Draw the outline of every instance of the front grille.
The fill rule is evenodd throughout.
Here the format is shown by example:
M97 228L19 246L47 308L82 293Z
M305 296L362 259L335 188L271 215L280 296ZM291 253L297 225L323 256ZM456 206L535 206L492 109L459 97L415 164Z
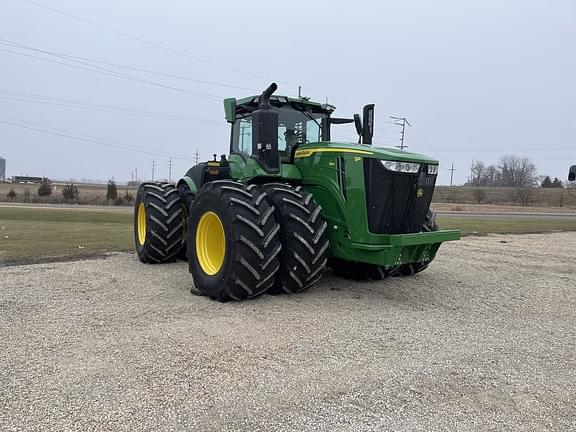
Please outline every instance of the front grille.
M395 234L416 233L422 230L432 197L436 179L436 175L427 175L427 165L422 164L419 172L411 174L391 171L384 168L378 159L364 158L364 170L366 190L366 197L369 231L375 234Z

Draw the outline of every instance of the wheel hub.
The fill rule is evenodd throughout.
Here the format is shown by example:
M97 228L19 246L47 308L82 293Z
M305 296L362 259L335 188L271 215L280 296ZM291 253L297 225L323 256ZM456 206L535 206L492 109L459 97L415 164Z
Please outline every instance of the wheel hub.
M205 273L211 276L219 272L223 264L226 251L225 235L223 225L218 215L214 212L208 211L201 216L196 229L196 251L198 262Z

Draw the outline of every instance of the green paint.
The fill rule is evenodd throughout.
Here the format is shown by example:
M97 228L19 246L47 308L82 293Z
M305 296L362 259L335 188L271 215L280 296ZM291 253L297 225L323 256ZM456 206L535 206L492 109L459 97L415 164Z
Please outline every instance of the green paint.
M185 175L182 179L187 185L192 193L196 194L197 190L197 187L194 182L190 177L186 176Z
M302 178L299 170L294 164L282 164L281 169L279 174L270 174L263 170L259 164L255 159L244 157L238 154L231 154L228 159L230 169L231 177L235 180L247 182L256 178L270 178L270 181L280 181L299 182Z

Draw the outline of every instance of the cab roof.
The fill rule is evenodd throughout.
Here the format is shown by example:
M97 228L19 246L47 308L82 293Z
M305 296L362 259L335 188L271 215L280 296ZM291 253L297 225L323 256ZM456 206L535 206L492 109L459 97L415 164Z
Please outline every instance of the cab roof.
M272 95L270 98L270 104L275 107L290 106L298 110L306 110L315 113L323 113L330 115L336 108L335 106L312 101L307 98L296 98L279 95ZM224 105L227 122L233 123L238 118L244 117L258 108L258 103L259 95L246 97L241 99L231 98L224 99Z

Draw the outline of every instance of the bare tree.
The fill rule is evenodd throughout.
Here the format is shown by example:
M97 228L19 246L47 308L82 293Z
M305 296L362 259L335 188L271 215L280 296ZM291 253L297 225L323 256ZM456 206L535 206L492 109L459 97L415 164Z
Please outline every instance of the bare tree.
M484 162L480 161L475 161L471 168L471 174L470 185L475 186L482 186L489 187L498 186L500 178L500 174L498 169L495 165L490 165L486 166Z
M506 155L501 158L499 163L500 179L501 186L508 187L532 187L538 183L538 175L536 166L527 158L522 158L515 155Z
M470 184L473 186L483 186L482 182L484 178L486 168L484 162L478 160L474 161L471 167L471 173Z
M494 165L490 165L486 168L485 173L484 182L486 186L499 186L501 182L501 174L498 168Z

